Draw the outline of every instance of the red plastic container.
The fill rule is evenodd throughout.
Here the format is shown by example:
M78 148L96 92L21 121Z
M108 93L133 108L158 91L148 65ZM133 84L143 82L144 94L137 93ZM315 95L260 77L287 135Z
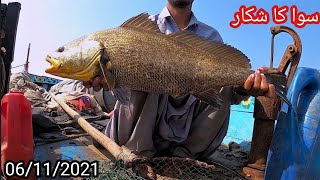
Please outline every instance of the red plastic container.
M26 167L29 161L34 159L34 143L33 139L32 118L32 111L30 102L26 98L22 92L18 91L11 91L2 98L1 103L1 169L4 174L4 168L5 162L10 161L16 162L23 161ZM35 179L33 171L31 173L28 179ZM16 178L11 177L6 179L26 179L14 177Z

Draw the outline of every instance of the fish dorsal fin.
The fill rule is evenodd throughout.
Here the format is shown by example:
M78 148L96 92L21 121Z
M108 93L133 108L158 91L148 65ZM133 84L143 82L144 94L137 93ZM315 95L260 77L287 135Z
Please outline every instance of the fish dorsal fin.
M250 61L246 55L244 54L239 50L229 45L223 43L210 41L206 39L191 32L186 31L183 31L175 33L168 35L168 36L177 41L184 43L193 47L196 47L209 53L216 57L217 57L216 61L221 61L224 63L229 63L238 67L246 68L247 69L251 69L251 66Z
M129 28L133 28L145 31L155 32L157 33L161 33L156 22L149 19L149 14L147 13L142 13L138 15L129 19L123 23L120 27Z

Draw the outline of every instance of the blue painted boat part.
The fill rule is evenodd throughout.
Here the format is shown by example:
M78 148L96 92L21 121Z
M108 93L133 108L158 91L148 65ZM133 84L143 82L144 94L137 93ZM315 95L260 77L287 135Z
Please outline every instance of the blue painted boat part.
M266 180L272 179L273 180L287 180L304 179L309 180L320 179L320 71L310 68L298 68L293 79L287 95L288 98L292 104L292 107L287 107L287 113L283 108L279 115L275 129L274 135L271 146L269 150L268 158L265 175Z
M228 131L222 143L222 144L227 145L231 142L235 142L238 143L243 150L250 151L254 124L254 120L253 115L255 98L254 97L250 97L247 101L242 101L240 104L231 106L230 120L229 121Z

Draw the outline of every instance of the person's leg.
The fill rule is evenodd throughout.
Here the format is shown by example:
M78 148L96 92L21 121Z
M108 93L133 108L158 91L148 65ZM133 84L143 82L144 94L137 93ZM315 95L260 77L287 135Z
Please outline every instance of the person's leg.
M220 110L218 111L210 106L203 103L198 102L197 109L195 113L197 116L193 119L188 137L184 142L175 144L171 148L172 154L182 157L188 157L196 159L207 158L219 147L223 140L227 132L228 125L229 121L229 113L224 110Z
M121 146L121 144L132 150L140 153L146 156L152 156L156 151L153 144L153 134L156 121L158 105L158 101L159 95L155 94L151 94L134 91L131 92L130 102L128 106L124 106L118 101L115 106L113 115L110 122L104 131L105 134L112 139Z

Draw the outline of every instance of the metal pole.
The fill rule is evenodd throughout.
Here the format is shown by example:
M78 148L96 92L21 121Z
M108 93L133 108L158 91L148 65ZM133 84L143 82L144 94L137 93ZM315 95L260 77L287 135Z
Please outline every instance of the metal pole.
M28 46L27 57L25 67L25 72L28 73L29 73L29 60L30 48L31 44L30 42Z

